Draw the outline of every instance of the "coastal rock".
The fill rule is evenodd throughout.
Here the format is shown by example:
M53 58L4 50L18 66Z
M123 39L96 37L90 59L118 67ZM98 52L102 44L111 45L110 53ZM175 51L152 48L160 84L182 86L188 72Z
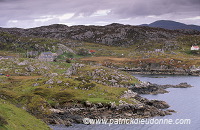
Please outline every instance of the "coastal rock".
M127 98L125 99L133 98L138 94L134 92L131 90L127 90L129 91L125 91L123 95L122 94L121 98Z
M57 113L63 113L65 111L58 109L52 109L54 108L48 110L52 111L50 112Z
M93 104L88 101L86 101L85 104L86 107L91 107L92 105Z
M116 109L117 106L116 106L115 102L111 102L110 105L111 105L110 108L112 109Z
M98 108L103 108L105 106L101 103L97 103L96 106Z
M159 109L165 109L170 107L165 101L153 100L149 100L151 101L147 102L148 105L153 106Z
M167 91L161 87L160 86L160 85L148 83L142 83L136 86L131 88L132 91L137 93L140 94L154 94L163 93L161 94L166 93L169 91Z
M87 100L83 106L83 104L77 105L69 105L68 103L64 109L52 109L50 110L54 113L47 118L50 119L48 122L52 124L63 124L69 126L74 123L83 123L82 119L86 118L97 119L102 119L107 118L105 119L125 118L145 118L157 116L163 116L171 114L172 110L166 111L168 110L164 111L161 109L165 109L169 107L169 106L166 102L162 101L154 100L149 100L138 95L137 95L133 98L136 100L141 103L134 104L130 104L126 102L121 100L119 101L119 105L116 105L115 102L110 102L112 103L105 105L107 104L97 103L95 104L88 101ZM129 91L125 92L128 93L132 93Z
M186 83L181 83L177 85L174 87L181 88L185 88L192 87L190 84Z
M161 94L168 93L168 91L164 89L169 88L185 88L192 87L192 86L186 83L181 83L177 85L160 85L154 84L147 82L149 83L142 83L138 85L134 86L136 87L129 88L134 92L135 92L139 94Z
M170 112L176 113L176 111L174 110L169 109L165 111L172 113Z

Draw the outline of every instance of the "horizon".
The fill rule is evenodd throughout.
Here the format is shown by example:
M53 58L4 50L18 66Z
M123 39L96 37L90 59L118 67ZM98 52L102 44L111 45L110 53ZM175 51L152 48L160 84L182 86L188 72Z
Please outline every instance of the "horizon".
M38 26L26 28L20 27L1 27L0 25L0 28L13 28L28 29L40 27L46 26L57 25L64 25L69 27L76 26L83 26L81 25L86 26L106 26L112 24L114 24L115 22L111 23L110 23L103 25L99 25L89 24L83 25L85 24L73 25L68 25L61 23L53 23L51 24ZM179 23L187 25L191 25L200 26L198 25L192 24L188 24L176 21L170 20L157 20L153 22L152 23L159 21L170 21ZM151 23L143 23L136 25L126 24L120 23L116 23L117 24L127 25L134 26L146 25L151 24Z
M107 25L113 23L117 23L133 25L148 24L158 20L170 20L179 22L187 24L198 25L200 26L200 0L189 0L191 1L183 0L167 0L151 0L147 1L143 0L126 0L122 1L118 0L103 0L99 1L87 0L79 1L81 0L72 0L74 1L66 0L60 0L56 1L50 0L37 0L33 1L29 0L0 0L0 6L1 10L0 15L0 26L4 28L9 28L13 27L20 28L30 28L49 25L56 24L64 24L69 26L78 25Z

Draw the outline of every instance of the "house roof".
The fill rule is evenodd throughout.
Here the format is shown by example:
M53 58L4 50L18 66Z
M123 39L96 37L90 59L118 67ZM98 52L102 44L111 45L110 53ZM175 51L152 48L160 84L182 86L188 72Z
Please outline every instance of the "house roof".
M92 53L97 51L94 50L89 50L89 52L91 52Z
M199 46L191 46L194 48L199 48Z

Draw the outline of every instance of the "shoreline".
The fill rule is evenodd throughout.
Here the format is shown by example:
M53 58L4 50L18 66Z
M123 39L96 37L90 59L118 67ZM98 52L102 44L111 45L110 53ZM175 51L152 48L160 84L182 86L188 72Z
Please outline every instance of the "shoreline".
M60 125L71 126L74 124L84 124L83 121L84 118L97 119L109 119L130 118L149 118L157 116L163 116L170 115L175 112L177 111L169 109L167 108L171 107L165 101L157 100L149 100L139 95L142 94L161 94L168 93L167 88L187 88L192 87L192 86L186 83L181 83L177 85L162 85L152 84L149 82L144 82L139 85L134 87L135 88L130 89L122 95L124 98L128 98L137 99L140 103L131 104L121 100L120 104L116 105L115 103L106 104L98 103L91 103L87 101L83 104L67 104L61 108L57 108L50 110L54 113L53 114L49 116L47 120L45 122L50 125Z
M169 70L144 70L138 69L140 70L136 69L120 69L122 68L118 69L132 74L142 74L146 75L150 74L155 75L184 75L189 76L187 75L196 76L200 76L200 71L190 71L192 70L185 71Z
M52 125L59 125L72 126L72 124L84 124L83 120L84 118L97 119L118 119L123 118L121 119L130 118L148 118L152 117L159 116L171 115L174 110L166 109L170 107L165 101L155 100L149 100L138 95L137 94L137 99L141 101L143 103L141 104L136 104L136 105L125 103L119 104L121 105L107 104L107 105L99 103L97 104L89 104L89 106L80 104L76 104L76 106L71 105L62 109L53 109L54 113L50 116L48 117L47 124Z

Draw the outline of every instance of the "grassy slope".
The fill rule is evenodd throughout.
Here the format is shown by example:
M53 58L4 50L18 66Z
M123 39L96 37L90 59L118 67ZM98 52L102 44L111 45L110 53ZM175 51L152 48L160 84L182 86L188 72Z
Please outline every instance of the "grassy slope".
M49 108L57 106L64 106L70 103L72 104L77 103L84 103L85 101L89 101L93 103L103 103L107 104L111 102L116 102L117 105L120 100L124 100L130 103L135 103L128 100L119 98L123 93L129 89L122 87L112 87L109 81L114 77L119 76L117 83L129 86L140 82L131 75L124 72L118 71L104 67L100 66L93 66L87 65L77 70L77 74L68 77L64 74L71 64L63 62L61 63L44 62L40 62L36 60L23 58L25 59L5 60L0 61L1 65L0 67L1 71L5 74L11 74L11 77L0 76L0 94L2 99L8 100L15 104L19 105L21 107L25 107L27 111L39 118L45 119L46 115L50 114ZM29 72L24 68L31 65L36 69L32 72ZM93 73L91 72L98 71L95 78L87 75L89 73ZM58 75L54 77L50 76L44 76L53 73L57 73ZM26 65L19 65L18 63L26 62ZM54 83L47 84L46 82L50 80ZM45 66L49 69L39 68L42 66ZM29 75L20 75L27 72ZM104 82L98 83L96 80ZM16 68L18 71L16 73ZM19 72L21 74L16 74Z
M16 99L17 100L24 96L28 95L31 98L37 95L38 95L43 99L48 102L53 104L56 103L62 103L66 101L75 102L83 102L87 100L91 101L92 102L99 102L108 103L112 101L116 101L117 103L120 99L119 98L127 88L120 88L116 89L115 87L111 87L107 85L105 85L92 81L91 77L90 77L86 74L89 72L95 71L93 70L98 69L107 70L106 74L104 78L108 77L109 79L111 73L112 76L117 75L112 71L114 70L103 67L86 66L86 67L80 69L77 74L70 78L67 78L61 74L54 78L45 77L39 76L12 76L8 78L6 77L1 77L1 80L3 80L3 83L1 83L2 88L1 88L4 93L7 97L12 97ZM130 84L138 83L138 80L136 79L132 76L123 72L119 73L128 76L131 81L120 81L120 83L125 85L125 84L129 85ZM52 84L46 84L46 82L50 79L54 80ZM103 81L103 77L99 76L97 80ZM33 87L34 83L38 83L38 86ZM54 98L59 99L56 101L54 101ZM22 104L26 104L26 100L25 103L23 100ZM61 96L63 93L63 97ZM62 83L57 83L60 82ZM69 94L68 96L66 95Z
M48 130L50 129L45 123L26 112L25 110L18 108L11 104L7 101L0 99L0 116L6 120L7 124L3 125L0 124L0 129L3 130Z
M25 59L0 61L0 68L3 73L10 74L13 76L9 77L0 76L0 95L3 95L2 98L24 107L31 113L38 117L43 118L43 116L49 113L48 108L53 107L59 104L70 103L74 103L88 101L95 103L99 102L106 103L115 101L117 103L121 100L120 97L127 88L117 88L113 87L93 81L86 82L84 81L91 78L87 76L87 72L91 72L97 69L103 69L115 76L115 72L111 69L103 68L97 68L93 66L87 66L80 69L78 74L71 77L66 78L63 74L72 64L61 62L63 63L45 63L30 59ZM185 65L189 66L194 65L200 65L200 58L196 55L191 55L186 53L190 48L191 44L198 41L200 37L196 36L197 37L182 37L177 40L179 46L179 50L173 50L175 54L171 54L171 52L157 53L141 52L140 47L138 48L139 44L128 47L114 47L92 43L83 43L82 46L76 47L72 49L77 50L83 47L89 50L91 49L96 50L96 53L82 60L83 61L92 62L94 61L102 63L107 63L111 62L119 66L128 66L130 62L140 63L138 62L142 60L146 62L160 62L165 61L167 64L171 59L175 59L175 61L182 61L180 62L175 62L171 65L180 66ZM34 123L34 122L29 125L30 122L23 124L24 119L23 116L19 117L17 116L18 114L11 116L13 112L8 110L9 106L11 110L19 112L21 116L24 111L17 108L10 104L1 104L5 100L0 100L0 115L7 120L8 124L1 128L14 129L18 127L22 129L25 127L31 129L34 125L39 123ZM44 74L50 74L53 73L57 73L60 75L53 79L53 84L45 84L51 77L44 77ZM36 67L36 69L34 72L28 72L24 68L30 65ZM132 84L139 83L137 79L132 78L132 80L124 83ZM22 62L28 60L30 63L26 65L19 65L15 62ZM0 55L12 55L3 51L2 51L1 50ZM41 68L37 68L39 66L46 66L48 69ZM24 76L14 73L16 70ZM25 76L22 74L26 72L30 76ZM109 73L103 78L107 77L109 80ZM26 117L27 121L33 119ZM99 80L103 80L100 75ZM161 46L156 44L154 47ZM83 80L81 78L83 77L87 77ZM32 86L37 83L39 85ZM24 117L29 116L25 114ZM150 48L153 50L156 48Z

